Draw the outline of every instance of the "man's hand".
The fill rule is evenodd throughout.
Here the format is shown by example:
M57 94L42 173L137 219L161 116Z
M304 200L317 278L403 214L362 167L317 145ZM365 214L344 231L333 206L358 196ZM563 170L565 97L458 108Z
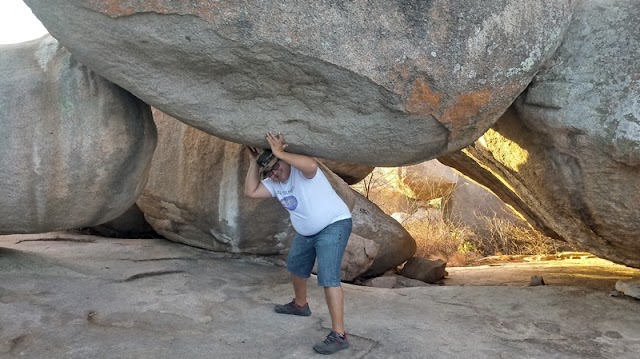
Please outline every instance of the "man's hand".
M275 136L272 132L268 132L266 137L269 144L274 155L285 162L301 171L304 177L308 179L314 178L317 172L318 165L315 159L304 155L297 154L286 152L285 150L288 146L285 142L284 135L281 133Z
M245 146L245 147L249 152L250 156L255 160L257 159L259 155L259 150L254 147L249 146Z
M266 138L270 146L272 151L276 157L281 158L281 154L285 152L285 150L288 145L285 143L284 136L282 133L275 135L271 132L268 132Z

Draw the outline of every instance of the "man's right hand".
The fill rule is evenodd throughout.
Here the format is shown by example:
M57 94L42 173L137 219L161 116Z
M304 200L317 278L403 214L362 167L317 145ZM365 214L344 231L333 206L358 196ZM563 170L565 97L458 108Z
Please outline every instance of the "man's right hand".
M249 146L245 146L248 150L252 158L255 160L258 158L259 154L259 152L257 148Z

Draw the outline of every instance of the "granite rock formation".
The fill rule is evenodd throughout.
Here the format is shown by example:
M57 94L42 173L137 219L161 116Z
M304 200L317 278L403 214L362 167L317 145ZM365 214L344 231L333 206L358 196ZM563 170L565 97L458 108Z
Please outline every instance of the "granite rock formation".
M635 267L640 267L640 241L638 236L640 220L640 89L640 21L640 2L629 0L606 1L593 0L580 2L564 42L555 55L536 76L530 86L487 134L463 151L439 160L460 170L489 188L525 216L528 221L548 235L565 240L604 258Z
M394 166L420 162L466 147L484 133L526 87L542 64L554 53L570 20L574 0L555 0L482 2L445 0L431 1L331 1L325 2L286 0L274 2L234 1L169 1L25 0L52 35L59 39L81 62L158 109L198 129L233 142L266 147L263 128L286 133L291 151L338 161L376 166Z
M265 147L264 129L286 133L290 151L362 166L403 166L439 157L490 189L515 208L535 227L608 259L639 268L640 183L637 179L640 165L640 22L640 5L635 0L560 0L479 2L443 0L306 2L287 0L277 2L205 1L25 0L52 35L74 55L71 64L91 75L69 75L21 92L2 87L2 172L6 233L81 227L107 221L131 206L142 185L153 142L147 107L137 97L196 129L236 143ZM101 84L58 104L54 98L33 104L40 114L29 122L8 111L32 105L24 96L48 89L47 96L101 76L126 90L104 82L126 106L102 100L114 122L87 110L96 99L105 100ZM18 56L14 47L2 47L2 59L18 65L3 68L3 82L21 77L19 60L37 70L43 61L55 67L46 51ZM237 204L227 197L215 211L222 224ZM158 207L174 216L176 208L162 201ZM282 245L283 239L271 238L271 245ZM47 122L32 133L28 126ZM144 118L137 124L125 118ZM197 211L193 217L208 215Z

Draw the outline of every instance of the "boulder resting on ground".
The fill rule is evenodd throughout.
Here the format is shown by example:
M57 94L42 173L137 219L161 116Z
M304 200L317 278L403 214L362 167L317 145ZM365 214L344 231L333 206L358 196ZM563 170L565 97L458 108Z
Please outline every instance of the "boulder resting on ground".
M159 141L153 160L147 187L137 203L154 229L160 234L170 240L216 251L274 256L283 259L295 234L290 222L288 213L276 199L252 199L244 196L244 184L250 158L243 145L225 141L186 125L155 109L154 116L158 127ZM412 237L395 221L370 202L353 190L337 176L321 165L325 174L337 192L352 210L354 239L345 256L343 279L350 280L366 272L383 272L400 264L415 253L416 244Z
M149 106L125 90L103 78L79 62L51 36L47 35L39 39L19 44L0 46L0 234L34 233L94 226L114 219L131 207L141 193L146 181L151 159L156 143L156 131Z

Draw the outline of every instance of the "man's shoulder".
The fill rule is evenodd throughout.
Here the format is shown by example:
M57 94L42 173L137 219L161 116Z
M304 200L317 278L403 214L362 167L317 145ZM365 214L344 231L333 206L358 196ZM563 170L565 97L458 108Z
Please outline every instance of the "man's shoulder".
M294 174L294 170L296 176L308 181L318 178L318 174L322 174L323 172L319 166L318 166L316 170L316 175L315 173L314 177L308 178L305 176L304 176L303 172L296 168L292 166L291 167L291 174L292 176ZM325 177L324 175L321 177Z

